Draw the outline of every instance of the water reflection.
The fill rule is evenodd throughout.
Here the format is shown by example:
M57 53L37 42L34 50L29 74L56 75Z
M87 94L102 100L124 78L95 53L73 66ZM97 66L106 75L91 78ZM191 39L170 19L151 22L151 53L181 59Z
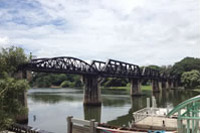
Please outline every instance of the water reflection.
M126 104L131 102L129 96L130 95L119 95L115 94L117 95L105 95L101 96L103 97L103 106L113 107L117 107L124 106Z
M79 99L75 98L72 96L58 95L48 94L44 94L36 93L34 94L33 94L29 96L34 102L47 103L52 104L56 104L62 101L77 101L77 100L81 101L82 99L83 98Z
M84 119L87 120L95 119L97 122L101 122L101 106L84 106Z
M153 93L150 91L144 91L145 95L140 97L131 97L127 91L111 91L102 91L102 98L103 104L99 107L83 106L82 100L83 98L83 91L74 89L31 89L28 94L29 119L29 125L35 127L36 127L50 131L55 132L63 133L67 131L66 120L66 116L73 116L77 118L89 120L94 119L99 122L106 123L113 125L123 126L122 125L128 126L128 123L132 122L133 118L132 113L142 108L146 107L146 98L148 97L155 96L157 103L158 107L176 106L176 105L185 100L198 94L190 91L182 91L164 90L159 93Z
M44 103L56 104L62 101L82 101L83 90L82 92L82 90L72 89L34 89L36 90L32 89L29 92L28 97L35 102Z

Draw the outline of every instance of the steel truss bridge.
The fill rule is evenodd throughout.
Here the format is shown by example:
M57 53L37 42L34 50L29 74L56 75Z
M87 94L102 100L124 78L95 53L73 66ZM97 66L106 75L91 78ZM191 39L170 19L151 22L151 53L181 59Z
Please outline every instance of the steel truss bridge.
M160 92L160 86L164 85L163 88L173 88L174 85L178 77L172 75L168 75L164 73L160 73L158 70L152 69L147 67L141 68L137 65L120 61L110 59L106 62L101 61L93 60L91 64L88 63L80 59L72 57L57 57L53 58L43 58L33 59L29 62L18 67L22 73L20 74L23 79L29 77L27 71L41 72L52 73L56 73L75 74L82 75L82 80L84 84L84 96L83 103L86 105L101 105L101 93L100 89L98 85L101 81L108 77L122 78L126 78L130 80L131 87L130 91L130 95L134 96L141 95L141 80L145 79L146 80L151 80L152 84L152 88L153 92Z
M74 74L85 75L92 75L102 77L109 77L124 78L135 79L135 78L139 79L160 80L164 81L169 80L176 80L177 78L176 76L172 75L168 75L164 73L161 73L157 70L146 67L145 68L141 68L137 65L116 60L110 59L106 62L101 61L93 60L91 64L88 63L80 59L72 57L56 57L52 58L40 58L29 60L31 61L19 67L23 70L30 70L36 72L58 73Z

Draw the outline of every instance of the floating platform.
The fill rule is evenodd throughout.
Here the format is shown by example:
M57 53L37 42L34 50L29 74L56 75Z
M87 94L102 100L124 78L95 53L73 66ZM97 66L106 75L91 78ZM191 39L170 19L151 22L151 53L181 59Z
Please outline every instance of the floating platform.
M177 129L177 119L170 118L158 117L153 116L149 116L139 121L134 123L133 126L134 127L143 129L156 130L161 130L172 131L176 131Z

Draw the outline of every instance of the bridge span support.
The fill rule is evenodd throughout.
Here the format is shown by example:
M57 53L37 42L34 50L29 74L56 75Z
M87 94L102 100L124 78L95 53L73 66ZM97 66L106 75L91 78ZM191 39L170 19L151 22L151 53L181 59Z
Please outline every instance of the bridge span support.
M133 96L140 96L142 94L141 91L141 83L140 79L131 79L130 82L131 80L131 84L130 95Z
M82 80L84 84L84 97L83 101L84 105L95 106L100 106L101 104L101 92L98 81L98 76L94 75L95 76L91 75L83 75Z
M166 82L165 81L161 81L162 86L162 90L166 90Z
M14 77L17 79L28 79L26 80L30 81L32 77L31 72L32 71L28 71L24 70L26 71L19 71L14 74ZM23 124L27 124L28 122L28 111L27 113L21 114L16 116L16 121ZM21 103L23 106L23 107L27 108L27 92L26 90L20 95L18 95L18 99Z
M152 80L152 88L153 92L157 92L156 93L160 92L160 88L159 81L157 80Z
M160 91L162 91L163 90L162 81L158 81L158 85L160 86L158 86Z
M175 86L174 81L171 81L171 85L170 88L175 88Z
M170 89L174 88L174 84L173 81L169 80L167 81L168 85L168 89Z
M170 87L169 82L167 81L164 82L165 85L165 89L169 89Z
M31 81L32 77L31 71L23 70L25 71L19 71L16 73L15 73L14 77L18 79L28 79L26 80Z
M174 81L174 88L178 87L178 81Z

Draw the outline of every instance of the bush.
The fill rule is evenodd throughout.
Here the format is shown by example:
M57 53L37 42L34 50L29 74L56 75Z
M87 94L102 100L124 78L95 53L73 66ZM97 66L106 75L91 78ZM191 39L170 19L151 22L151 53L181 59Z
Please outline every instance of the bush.
M73 86L78 87L83 87L83 85L81 81L80 80L76 80L74 84L76 84Z
M24 94L24 90L28 89L29 87L28 82L25 80L18 80L11 78L7 78L5 79L1 79L0 82L0 119L0 131L3 129L7 128L11 124L14 122L16 117L21 114L25 114L25 110L28 110L23 106L24 102L23 96Z
M37 87L50 87L51 85L51 83L48 77L39 77L41 78L37 78L36 81Z
M197 70L191 70L193 71L185 72L183 73L181 77L181 81L186 88L194 88L200 85L200 72Z
M111 87L118 86L116 87L121 86L126 86L128 82L126 81L128 80L117 78L107 78L103 84L102 82L102 86L109 87Z
M68 81L63 81L60 86L63 88L69 87L73 87L73 86L72 82Z

